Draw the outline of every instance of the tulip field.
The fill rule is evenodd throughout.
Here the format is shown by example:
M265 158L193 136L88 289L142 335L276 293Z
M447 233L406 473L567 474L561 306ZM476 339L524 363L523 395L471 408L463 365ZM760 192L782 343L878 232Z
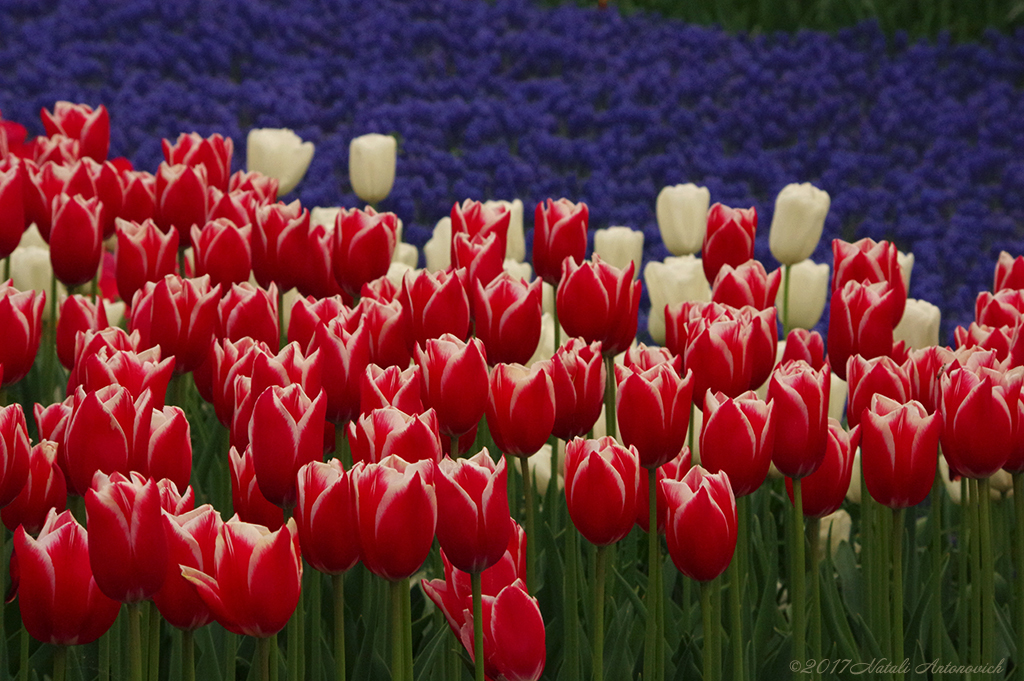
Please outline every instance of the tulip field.
M1024 41L992 29L975 42L910 38L868 22L830 32L731 33L641 11L448 0L382 3L4 0L0 19L0 411L0 680L496 680L1024 679L1024 165Z

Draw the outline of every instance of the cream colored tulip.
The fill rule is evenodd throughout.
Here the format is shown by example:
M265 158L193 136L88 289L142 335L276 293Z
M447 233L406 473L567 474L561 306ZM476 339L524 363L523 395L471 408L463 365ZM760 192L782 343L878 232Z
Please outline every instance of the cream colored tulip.
M393 136L373 133L354 138L350 143L349 162L349 170L350 180L353 190L360 199L374 205L388 196L393 186L396 168L397 142Z
M894 331L894 342L904 341L910 349L920 349L938 345L940 332L941 312L938 307L927 301L915 299L907 299L906 304L902 318Z
M524 261L526 255L523 211L523 203L519 198L511 201L488 200L484 202L483 206L485 210L501 207L506 208L510 213L510 221L506 238L506 249L505 260L510 259L520 262Z
M830 205L830 198L828 193L808 183L786 185L777 196L769 236L769 247L773 256L783 265L793 265L810 257L820 241L824 224Z
M301 138L289 128L276 129L265 128L250 130L247 139L246 165L248 171L256 171L278 180L278 196L289 194L304 177L312 160L315 150L312 142L303 142Z
M706 279L701 260L691 255L665 258L664 262L651 261L644 267L644 277L651 303L651 309L648 319L648 329L653 340L659 344L664 344L666 335L665 306L690 301L709 302L711 298L711 288Z
M819 264L809 260L803 260L790 267L789 306L789 329L798 328L811 329L815 327L820 319L824 310L829 287L830 267L826 264ZM785 286L781 285L776 298L776 304L781 318L784 308L784 296Z
M397 243L393 256L392 262L404 265L410 269L414 269L418 266L419 256L419 250L412 244L402 242Z
M913 253L911 252L904 253L898 250L897 255L897 260L900 267L901 273L905 287L905 290L909 292L910 288L911 275L915 261Z
M701 249L707 226L707 215L710 203L710 191L706 188L689 183L665 187L660 191L656 200L656 217L662 239L667 249L675 256L695 254Z
M446 216L440 219L433 230L431 238L427 241L423 248L426 259L426 269L431 272L435 272L446 269L451 265L451 218Z
M604 229L596 230L594 240L594 252L599 255L604 262L623 270L632 262L633 266L633 279L638 278L640 271L643 255L644 237L642 232L623 226L615 226Z

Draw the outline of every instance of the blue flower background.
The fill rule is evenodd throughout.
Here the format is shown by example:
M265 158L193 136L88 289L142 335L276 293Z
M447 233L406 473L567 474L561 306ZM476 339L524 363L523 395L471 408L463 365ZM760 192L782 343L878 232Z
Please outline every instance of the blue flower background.
M990 287L998 251L1024 254L1024 39L990 32L977 44L911 41L899 34L888 38L872 23L829 34L733 35L640 12L624 18L614 9L547 8L522 0L296 1L6 0L0 5L0 111L42 135L38 112L61 99L109 107L112 156L127 156L138 168L154 170L162 159L160 141L183 132L222 133L236 140L236 167L242 167L246 134L252 127L289 127L317 145L313 164L294 194L305 205L358 205L347 178L349 140L366 132L392 133L400 139L396 186L381 206L405 220L407 240L422 247L437 220L464 198L523 199L529 235L533 205L550 196L587 202L593 228L626 224L645 233L645 260L665 258L654 215L655 197L662 186L690 181L709 187L712 199L733 206L756 206L761 221L755 256L773 268L767 242L775 195L787 183L809 181L829 192L833 203L814 260L831 263L831 239L890 239L917 258L909 295L936 303L943 311L942 341L951 342L954 326L970 324L976 293Z

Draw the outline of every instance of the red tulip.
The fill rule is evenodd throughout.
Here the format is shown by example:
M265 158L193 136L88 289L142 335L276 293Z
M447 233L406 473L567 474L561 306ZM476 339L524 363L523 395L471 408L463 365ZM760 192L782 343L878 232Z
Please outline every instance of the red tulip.
M413 344L423 346L428 339L439 338L448 333L461 340L467 339L469 330L470 310L469 299L464 281L467 277L465 270L457 270L453 272L441 271L434 273L423 271L416 274L406 273L399 296L403 312L407 316Z
M69 510L59 514L51 509L37 539L33 539L23 526L14 532L14 550L20 570L18 597L22 621L30 636L42 642L57 645L87 644L97 639L109 629L120 611L120 603L104 595L98 587L90 566L88 535Z
M235 447L230 447L229 455L232 495L232 507L236 515L243 521L264 526L274 530L281 528L284 522L284 514L283 509L267 500L260 490L256 478L251 449L247 447L240 456Z
M250 191L233 191L225 192L213 186L208 188L208 202L209 206L208 221L215 221L226 220L237 226L252 225L256 220L255 214L258 207L265 204Z
M274 349L278 348L280 343L278 308L278 294L276 286L272 283L267 291L246 282L231 285L217 304L217 322L214 336L238 341L245 337L249 337Z
M252 229L250 224L239 225L225 217L208 221L200 230L200 225L192 225L191 238L194 250L196 276L209 275L214 285L221 285L225 290L233 284L248 282L252 269L251 245Z
M226 427L231 427L235 406L235 379L239 376L252 376L256 354L271 356L271 351L268 347L250 338L243 338L236 343L227 339L218 339L213 342L206 366L209 368L210 400L213 404L219 421Z
M202 165L193 167L182 164L174 164L160 163L156 178L156 200L154 214L156 223L164 233L174 230L178 232L180 246L189 246L191 225L205 225L207 220L208 202L207 188L208 182L206 168Z
M601 343L596 341L588 345L580 339L570 339L556 350L549 363L549 370L555 392L555 419L552 432L558 438L568 440L585 434L592 429L600 415L603 404L606 378L606 369L601 353Z
M298 529L303 558L316 570L331 575L344 573L353 567L359 559L359 534L355 514L355 501L351 475L345 472L337 459L332 459L326 463L317 461L304 465L298 472L298 498L294 516Z
M47 440L56 443L56 461L63 474L66 486L70 488L69 470L66 458L65 437L67 428L75 399L73 394L62 402L56 403L45 407L38 403L33 406L33 413L36 424L40 442Z
M889 288L886 283L866 284L850 281L840 290L833 292L830 303L828 343L828 359L833 372L845 380L846 362L850 356L858 354L867 359L891 354L893 346L892 332L900 318L894 315L899 292Z
M332 244L334 227L320 224L310 224L305 231L297 230L283 235L279 247L279 259L295 276L294 285L302 296L326 297L343 294L347 296L334 277Z
M72 171L71 167L54 163L38 164L29 160L19 162L19 167L23 172L23 191L25 227L36 224L42 238L48 242L53 214L52 208L54 199L63 192Z
M476 298L478 287L485 287L502 274L505 252L504 244L495 233L473 238L464 233L452 234L451 255L452 268L466 270L466 287L472 310L478 305Z
M108 326L105 308L102 302L97 305L88 297L80 295L72 295L67 297L61 305L56 330L56 347L59 360L64 367L70 369L73 365L75 358L75 348L77 333L89 330L96 331Z
M133 300L135 293L144 287L147 282L157 282L167 275L174 274L178 247L178 232L173 230L165 234L159 230L150 218L141 223L118 219L116 223L117 227L117 248L115 252L115 266L118 290L122 298L129 303Z
M688 446L684 446L679 455L673 459L663 464L656 469L656 499L657 525L659 533L664 534L667 520L667 503L664 492L660 485L661 480L682 480L692 467L692 456ZM639 477L637 497L636 524L645 532L649 532L649 475L642 471Z
M957 326L954 330L954 337L957 347L978 347L994 351L998 360L1004 362L1010 355L1014 327L993 327L979 324L972 322L968 328ZM1019 320L1016 325L1020 324Z
M368 298L362 298L357 309L361 315L361 323L367 327L370 349L370 361L382 367L391 366L402 368L408 367L411 359L411 330L408 325L408 318L404 315L400 302L396 300L387 303Z
M293 267L294 263L284 260L282 250L287 250L286 242L304 238L309 231L309 211L301 207L301 203L297 200L289 204L276 203L257 209L252 235L252 269L257 282L266 289L272 282L276 283L278 288L285 291L295 286L298 273Z
M137 353L130 350L113 350L106 346L102 346L95 353L83 355L79 369L80 385L88 392L94 392L111 385L121 386L127 389L133 399L138 399L145 390L149 389L152 395L154 408L160 408L164 405L168 385L173 373L174 365L174 357L169 357L160 362L160 351L158 347ZM73 394L78 386L69 386L68 394Z
M57 462L58 446L56 442L44 440L30 449L27 479L19 494L0 511L4 525L11 531L16 530L19 525L23 525L28 533L35 534L40 531L51 509L61 512L66 508L67 488L64 476Z
M439 462L435 479L438 516L442 519L437 526L437 538L442 550L455 567L466 572L482 572L499 561L506 552L512 529L508 504L506 459L502 456L496 466L486 448L471 458L454 460L446 457Z
M398 219L394 213L379 213L368 206L365 211L357 209L343 209L337 216L332 237L333 273L338 284L351 295L358 295L363 285L387 274L398 239Z
M144 485L139 478L130 479L115 472L110 476L97 476L95 486L89 489L85 497L89 530L89 558L98 587L109 597L125 603L134 603L151 598L162 586L166 577L168 555L168 545L161 514L159 489L152 477Z
M120 351L137 351L140 340L140 335L137 331L130 334L118 327L108 327L97 331L87 330L80 335L76 334L73 366L69 372L68 385L68 395L72 394L82 382L79 374L90 356L99 353L102 348L106 348L109 352Z
M278 180L256 171L247 172L239 170L230 176L228 188L230 192L250 192L257 198L260 205L269 205L276 200L279 185Z
M167 139L162 140L163 153L167 164L182 164L192 167L202 164L205 168L210 186L226 191L231 173L231 160L233 152L233 140L216 133L206 139L194 132L190 134L181 133L173 144Z
M420 393L421 385L416 375L417 368L413 366L401 371L395 365L382 369L375 364L370 364L363 375L360 392L361 414L367 414L376 409L387 407L394 407L407 414L418 414L424 411Z
M353 477L362 560L368 569L376 575L394 581L408 577L418 570L428 555L433 541L437 519L437 506L433 481L435 463L429 460L408 463L398 457L392 456L379 463L356 464L350 473Z
M72 196L77 195L84 199L98 198L100 205L100 224L103 238L113 235L115 218L120 215L123 201L123 190L118 171L111 162L98 162L88 158L83 158L75 163L62 192Z
M902 365L903 371L907 374L910 384L910 398L916 400L924 405L928 413L935 413L938 407L940 394L939 383L943 367L951 363L954 358L953 352L948 348L934 346L912 351L907 359Z
M81 145L78 140L58 134L48 137L42 137L36 138L33 150L33 160L40 165L52 164L71 165L81 158Z
M351 332L344 328L343 319L337 318L326 325L319 325L308 347L310 353L319 351L323 374L331 379L322 384L326 392L328 420L338 424L351 420L359 413L359 395L361 378L370 362L370 341L368 328L360 324Z
M160 496L160 505L162 510L172 515L180 515L195 510L195 494L192 486L185 486L184 493L180 492L177 485L172 481L165 478L156 481ZM145 484L146 478L140 473L132 470L131 477L140 484Z
M828 424L826 452L819 467L812 473L801 479L801 491L803 511L804 516L816 517L820 518L829 515L839 509L849 488L852 472L853 463L859 432L857 428L847 434L838 421L830 418ZM793 485L791 477L786 477L787 493L793 503Z
M736 501L726 472L710 474L700 466L694 466L681 481L664 480L659 483L665 495L667 506L666 538L669 553L677 568L688 577L703 582L715 579L727 568L734 554L737 538L737 516Z
M736 307L751 306L758 310L763 310L774 305L781 280L782 269L778 269L769 274L758 260L749 260L735 267L727 263L723 264L713 284L712 291L712 301Z
M52 113L45 108L39 113L48 136L62 135L78 141L81 146L81 154L100 162L104 161L107 157L109 149L110 132L109 115L103 104L94 109L86 104L77 104L65 101L58 101L55 105Z
M658 467L679 455L685 443L693 397L694 381L692 372L688 370L685 377L681 378L669 364L659 364L645 372L637 372L617 365L615 370L618 387L616 397L616 413L620 436L625 444L635 446L639 454L641 465L649 469Z
M775 432L775 421L771 402L766 403L760 400L752 390L734 398L729 398L721 393L714 394L708 393L704 402L704 416L700 438L701 463L710 472L725 471L728 475L735 495L740 497L752 494L762 485L767 476L772 457Z
M1005 465L1013 449L1013 437L1016 430L1020 385L1019 381L1009 381L1001 372L983 368L976 372L954 364L940 379L941 394L938 412L942 422L941 444L943 452L952 468L963 476L980 479L989 477Z
M177 406L152 407L147 394L136 406L135 437L129 461L130 469L158 480L167 480L182 488L188 487L192 468L192 449L189 424L183 410Z
M27 425L21 404L15 403L5 407L0 407L0 507L5 507L16 498L25 486L29 474L30 464L30 447Z
M921 403L914 401L902 404L883 395L876 395L863 413L860 441L864 479L870 494L878 502L895 509L915 506L927 497L935 478L941 422L937 415L929 415Z
M603 353L607 356L613 356L629 347L636 334L641 287L639 281L633 281L633 267L631 262L623 271L603 262L596 254L591 261L578 264L572 259L563 260L563 273L556 295L556 302L559 321L570 336L580 337L588 342L601 341Z
M753 258L754 241L757 225L757 210L753 207L746 209L734 209L717 202L709 209L702 251L702 262L707 281L714 283L723 265L727 264L737 267Z
M997 292L1008 289L1013 290L1019 290L1024 289L1024 256L1014 257L1006 251L1001 251L996 265L994 277L993 292Z
M46 298L45 294L31 290L20 292L8 282L0 283L0 328L4 328L4 342L0 344L0 365L2 369L3 388L16 382L26 375L34 362L39 346L42 329L42 314Z
M440 431L450 438L459 436L473 428L480 420L486 409L488 390L488 377L485 351L482 343L473 337L467 344L452 334L444 334L440 338L427 340L424 347L416 346L415 359L418 368L424 407L433 408L437 413Z
M584 261L587 243L587 232L589 213L586 203L575 204L565 198L554 201L549 199L536 205L535 214L532 260L537 276L553 286L557 287L562 275L564 259L571 258L579 265Z
M100 204L98 198L87 199L62 194L54 199L52 224L49 237L51 261L55 277L68 287L73 287L90 281L96 276L102 253L102 225L100 221Z
M457 234L464 234L469 240L479 243L491 235L495 236L503 261L506 250L507 234L511 219L511 212L505 205L487 205L467 198L462 204L455 203L450 212L453 242L452 249L452 259L455 260L454 239Z
M808 363L813 369L818 370L826 363L824 341L820 333L803 329L792 329L786 338L784 351L779 363L794 360L802 360Z
M287 509L293 507L297 498L296 477L299 469L307 463L323 459L324 429L327 401L322 391L312 400L306 395L301 386L293 384L286 387L272 387L263 392L255 402L249 433L255 470L260 489L266 498L277 505Z
M886 241L875 242L868 237L851 244L838 239L833 240L834 263L832 285L833 294L844 289L849 282L856 282L866 284L885 283L893 293L892 307L893 327L902 318L907 296L906 286L898 260L898 251L894 243Z
M347 429L353 462L376 463L382 461L391 455L395 455L410 463L422 460L440 461L442 453L437 417L432 409L418 415L409 415L393 407L386 407L373 410L348 424Z
M207 624L213 619L212 613L191 582L182 576L182 566L208 573L214 572L216 543L223 522L219 513L211 505L207 504L199 508L178 515L166 513L162 516L168 542L169 557L164 585L154 596L153 600L161 615L174 627L186 630L194 630Z
M492 370L489 381L489 391L486 405L487 421L493 439L498 449L504 453L522 457L528 457L540 450L551 434L555 416L555 396L553 383L546 365L539 363L530 368L516 364L498 364Z
M327 324L338 316L348 316L353 312L348 308L340 295L325 298L303 297L297 298L292 306L287 331L287 338L290 343L297 343L300 349L307 348L315 333L316 328L320 323Z
M801 478L815 471L821 463L826 451L828 432L828 413L830 389L830 371L827 365L815 372L806 362L799 360L778 365L772 375L767 394L768 400L772 402L776 425L774 446L772 459L777 468L786 476Z
M566 444L565 481L566 504L573 523L579 532L592 544L603 546L618 542L628 534L635 523L640 472L639 455L635 447L622 447L611 436L590 440L576 438Z
M1004 290L993 294L983 291L978 294L975 305L975 321L979 324L995 327L1010 326L1015 326L1024 314L1024 290Z
M297 607L301 588L302 567L296 523L292 519L280 529L273 532L262 526L248 523L232 518L221 526L217 536L214 563L209 573L187 566L182 567L182 575L191 582L218 622L231 632L261 638L272 636L284 628Z
M69 488L73 493L84 496L92 485L94 474L99 471L108 474L116 472L127 474L135 436L135 405L131 394L122 386L108 386L98 391L87 393L80 386L75 394L65 432L63 452L67 468Z
M867 360L858 355L854 355L848 360L846 369L849 386L849 397L847 409L847 422L851 428L859 425L863 411L871 405L875 395L883 395L903 404L911 399L911 388L909 375L893 360L885 356Z
M500 363L526 363L533 355L541 337L542 301L541 280L537 279L531 285L504 272L485 286L479 281L475 282L476 290L473 300L475 327L475 334L486 345L489 364L494 365Z
M157 283L148 282L136 295L133 301L129 328L140 332L140 348L159 346L163 357L175 356L175 373L185 373L193 370L201 365L209 353L214 334L220 286L210 287L209 277L182 279L173 275L169 275Z
M27 181L27 173L17 166L12 166L5 170L0 170L0 257L6 258L17 248L25 229L25 206L23 185Z
M703 403L703 397L708 391L721 392L730 397L736 397L751 388L751 367L747 360L750 356L743 323L735 319L720 319L710 323L701 318L689 323L686 331L687 339L683 366L694 375L694 399L699 409Z
M677 373L681 373L682 361L682 356L674 354L665 347L655 346L648 347L643 342L636 346L632 346L626 350L623 364L628 368L637 372L644 372L659 364L665 363L670 365Z
M156 177L149 172L129 170L121 172L121 180L123 189L121 213L119 217L130 222L140 223L154 218L156 198ZM130 301L130 296L126 299Z

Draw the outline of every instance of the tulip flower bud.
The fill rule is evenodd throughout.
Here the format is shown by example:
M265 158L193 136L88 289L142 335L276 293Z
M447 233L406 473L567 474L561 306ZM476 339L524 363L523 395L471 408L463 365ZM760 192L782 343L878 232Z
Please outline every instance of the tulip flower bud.
M823 263L819 264L808 259L790 266L790 281L788 303L788 324L790 328L812 329L817 325L824 310L829 290L829 266ZM786 308L784 296L785 286L780 286L775 301L781 315Z
M158 282L165 276L175 273L179 237L177 230L172 230L166 234L160 231L152 220L148 219L140 223L132 222L118 218L115 222L117 237L117 247L115 251L115 267L118 292L125 301L132 301L136 292L144 287L147 282Z
M220 624L234 633L262 638L268 637L283 629L297 607L301 587L302 565L295 519L290 520L279 530L272 532L265 527L248 523L233 518L221 526L218 533L213 568L209 574L189 566L182 566L182 575L190 581Z
M558 286L562 273L563 264L566 259L572 259L578 264L583 262L586 253L589 210L585 203L576 204L564 198L557 201L549 200L538 204L535 210L533 249L533 264L538 276L551 286Z
M830 303L829 332L827 341L829 362L834 373L845 379L847 358L858 354L866 358L872 358L890 354L893 348L892 333L897 321L895 314L899 292L890 288L886 282L871 284L850 281L840 290L834 291Z
M633 267L631 262L623 271L603 262L599 255L594 255L591 261L578 264L571 257L563 261L563 274L558 288L556 301L559 321L571 336L580 337L588 342L601 341L604 354L613 356L629 347L636 335L641 286L639 281L633 281Z
M736 267L726 264L722 266L712 288L712 301L735 307L751 306L759 311L775 305L778 290L781 280L782 270L778 269L769 274L760 262L753 259Z
M727 568L734 554L737 540L737 513L735 497L725 472L711 474L699 466L694 466L681 481L664 480L659 483L665 495L667 508L666 536L669 553L678 569L688 577L703 582L713 580ZM692 550L695 545L702 546L700 551Z
M424 345L427 340L439 338L448 332L460 340L468 337L470 317L470 301L463 281L466 277L465 269L453 271L408 273L404 276L399 296L403 312L412 331L411 337L414 347Z
M78 141L81 146L81 154L99 162L106 160L109 149L110 132L109 115L105 106L101 105L94 109L86 104L76 104L66 101L57 101L52 113L45 108L39 113L48 136L62 135Z
M213 619L212 613L190 582L182 574L182 565L208 574L215 571L217 537L223 524L220 514L209 504L181 514L164 513L163 520L168 540L169 556L166 579L160 590L154 595L153 600L161 615L173 626L180 629L193 630L206 625Z
M80 197L61 194L54 199L52 224L50 234L50 257L56 277L67 286L72 287L91 281L96 275L102 255L102 225L100 221L101 205L96 197L86 200Z
M707 228L707 217L711 194L707 188L688 183L672 186L666 186L659 192L656 202L656 217L660 233L665 246L673 255L678 256L696 254L701 248Z
M786 185L778 194L769 235L769 246L773 256L783 265L794 265L810 257L820 241L825 221L830 205L830 198L828 193L808 183Z
M690 369L682 379L669 364L659 364L646 371L639 372L616 364L614 378L617 382L616 411L620 435L625 444L635 446L639 453L641 465L648 469L656 468L677 456L684 445L690 416L694 385L693 373Z
M174 275L168 275L158 282L149 282L138 291L133 301L131 318L129 328L140 333L140 347L144 349L160 345L162 357L172 356L176 358L175 371L182 374L198 367L206 360L214 335L220 291L219 285L211 288L208 276L192 279L182 279Z
M587 344L580 339L570 339L556 350L549 364L549 370L554 388L556 413L552 431L555 436L566 441L585 434L593 428L599 417L603 403L606 377L606 369L601 353L600 342Z
M189 167L204 166L209 186L225 191L228 190L229 180L231 173L231 162L234 148L233 140L216 133L206 139L194 132L189 134L181 133L173 144L167 139L162 139L162 147L165 159L168 164L182 164ZM188 225L182 225L183 229Z
M993 292L998 292L1005 289L1016 290L1024 289L1024 256L1014 257L1006 251L1001 251L995 269Z
M56 332L56 342L58 358L64 367L70 369L73 365L75 358L75 346L77 334L89 330L96 331L108 326L105 307L101 304L97 306L88 296L74 295L65 299L60 308Z
M395 366L382 368L375 364L370 364L363 376L360 388L360 406L362 414L367 414L376 409L386 407L394 407L407 414L418 414L424 411L420 392L421 386L416 374L418 368L413 365L402 371Z
M502 363L524 363L530 359L538 345L541 332L541 279L536 279L531 285L521 279L517 280L507 274L502 274L485 286L480 282L475 282L476 290L473 300L476 336L484 343L488 360L491 365Z
M999 371L983 368L976 371L954 364L940 379L941 394L938 412L942 421L941 443L943 452L952 468L960 475L978 479L989 477L1005 465L1013 450L1013 440L1018 418L1018 405L1021 383Z
M395 177L397 142L393 136L373 133L356 137L351 141L349 151L349 170L350 180L353 190L360 199L370 204L374 204L386 198L392 188Z
M392 407L383 407L370 412L349 423L347 429L353 462L377 463L394 454L409 462L425 460L441 461L442 452L437 417L432 409L421 414L411 415Z
M250 130L247 137L246 158L247 169L276 179L278 183L278 195L284 195L290 193L304 177L313 157L315 148L312 142L303 142L301 138L289 128L276 129L262 128Z
M849 393L849 403L847 409L847 421L851 429L860 423L862 412L870 406L875 396L882 395L895 401L900 404L904 404L911 399L911 386L909 377L902 367L889 357L865 359L858 354L849 358L846 369Z
M231 447L229 451L232 497L232 507L237 517L247 522L263 526L273 530L281 528L284 523L283 509L267 500L260 490L256 477L251 448L246 448L241 456L235 447Z
M251 244L252 227L249 223L239 227L232 219L218 218L208 222L200 229L199 225L192 225L191 237L194 250L195 270L196 276L210 275L211 283L226 289L232 285L248 282L252 271Z
M525 257L525 240L523 210L523 203L519 198L511 201L499 201L491 200L483 202L483 209L491 211L507 211L510 216L509 223L506 234L506 243L505 260L511 260L522 263Z
M880 503L895 509L915 506L927 497L935 478L941 422L937 415L929 415L921 403L914 401L903 404L882 395L876 395L864 412L860 436L865 482L872 497Z
M711 289L705 276L701 260L692 256L666 258L663 262L650 261L644 268L644 276L651 302L651 306L648 321L648 329L654 341L658 343L666 343L666 330L665 307L688 301L707 302L711 301Z
M18 167L13 166L5 171L0 169L0 257L7 257L17 248L25 228L25 216L23 183L28 182L27 174ZM0 152L0 159L4 156Z
M354 492L351 475L346 473L338 459L332 459L326 463L315 461L302 466L298 474L298 499L295 509L295 516L303 558L316 570L331 575L344 573L353 567L359 558L358 526L356 522Z
M755 208L743 209L735 209L716 203L708 210L707 227L702 250L702 262L707 280L713 283L723 264L737 266L753 258L754 241L757 225L757 213Z
M457 437L470 430L482 417L487 403L488 387L488 376L485 350L481 342L474 338L466 344L451 334L445 334L441 338L428 340L424 347L416 346L415 360L419 370L422 396L425 406L434 408L437 413L441 432L450 437Z
M644 237L643 232L622 226L615 226L604 229L596 230L594 238L594 252L610 265L624 270L628 264L633 263L633 274L634 280L638 277L642 263L644 244Z
M487 421L496 445L501 452L526 458L537 452L550 436L555 416L555 395L549 369L542 362L529 369L519 364L497 364L490 373L488 398L486 405Z
M236 341L249 337L276 350L279 344L280 334L278 327L278 298L276 285L272 283L267 290L254 286L247 281L240 284L232 284L217 304L216 337Z
M64 475L57 461L58 443L48 440L43 440L31 448L28 458L28 471L27 478L18 495L0 511L3 523L9 530L14 531L22 524L30 534L38 534L52 508L59 513L65 509L67 498L67 488Z
M98 587L90 565L88 532L75 519L70 510L59 513L51 509L37 539L33 539L22 525L14 533L14 549L21 574L17 592L22 621L29 634L38 641L55 645L71 645L91 643L107 631L118 616L121 604L105 595Z
M773 417L772 403L766 403L758 399L752 390L734 398L728 398L722 393L713 394L709 392L704 401L704 418L700 435L701 464L711 472L726 471L736 496L745 496L753 493L763 484L768 472L774 445L775 423Z
M825 344L821 334L815 331L810 331L800 328L794 328L788 335L784 344L784 350L779 361L780 364L790 360L805 360L813 369L818 370L825 364Z
M171 165L162 162L157 171L156 185L155 222L166 233L175 229L179 235L179 244L188 245L192 225L204 225L207 219L208 203L208 184L206 167L202 164L192 167L183 164Z
M435 476L438 516L444 520L437 525L437 538L447 558L459 569L470 573L481 572L498 562L504 554L508 545L512 528L508 504L506 459L502 456L496 466L486 448L469 459L453 459L446 457L440 461Z
M803 510L805 516L821 518L835 512L841 505L849 488L853 469L854 455L859 434L856 428L850 433L844 430L837 420L829 418L828 423L825 453L819 466L815 471L801 479L801 487ZM791 477L786 477L787 493L793 503L793 487Z
M639 455L635 447L625 448L609 436L595 440L574 439L566 444L565 478L566 502L570 516L576 528L591 543L602 546L618 542L628 534L635 522L640 473Z
M337 216L332 236L333 276L341 287L351 295L358 295L363 285L385 275L389 268L396 245L399 240L397 215L390 213L378 213L370 206L364 212L358 209L342 210Z
M805 362L799 360L779 365L772 374L767 396L773 404L776 422L773 462L783 474L792 477L804 477L816 470L825 456L828 433L828 421L831 373L828 365L823 366L821 370L815 371Z

